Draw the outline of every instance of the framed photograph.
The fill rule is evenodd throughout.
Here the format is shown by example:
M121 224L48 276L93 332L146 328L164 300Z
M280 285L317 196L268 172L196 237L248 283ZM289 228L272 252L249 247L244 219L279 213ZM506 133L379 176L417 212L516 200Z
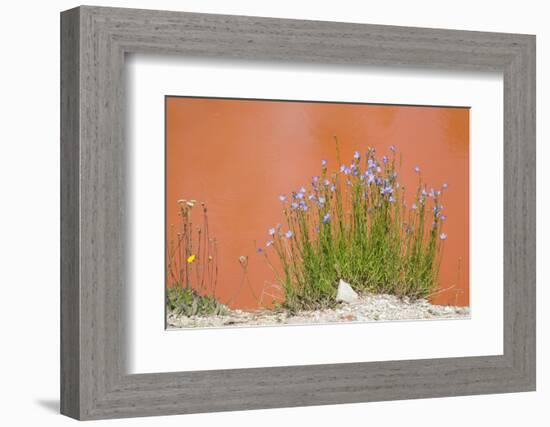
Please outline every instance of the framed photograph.
M469 316L469 184L469 108L247 99L202 98L167 96L165 105L166 123L166 285L169 328L292 324L349 321L431 319ZM427 156L437 153L438 161L434 166ZM435 188L424 183L427 178L440 184ZM446 238L450 235L458 236L455 241Z
M82 6L61 13L61 412L81 420L329 404L535 390L535 36Z

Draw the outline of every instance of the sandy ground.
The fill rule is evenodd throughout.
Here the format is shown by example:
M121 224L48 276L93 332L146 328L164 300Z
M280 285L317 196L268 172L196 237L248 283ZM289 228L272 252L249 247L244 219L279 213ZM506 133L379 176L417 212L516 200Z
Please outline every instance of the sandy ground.
M249 326L322 323L345 322L386 321L399 320L419 320L469 318L470 312L469 307L462 307L434 305L425 300L410 301L407 297L402 299L392 295L380 295L368 294L360 297L357 301L350 303L343 303L335 308L330 309L300 312L292 315L285 311L263 311L249 312L238 310L230 310L227 314L214 316L179 316L174 313L168 313L167 322L168 329L202 327Z

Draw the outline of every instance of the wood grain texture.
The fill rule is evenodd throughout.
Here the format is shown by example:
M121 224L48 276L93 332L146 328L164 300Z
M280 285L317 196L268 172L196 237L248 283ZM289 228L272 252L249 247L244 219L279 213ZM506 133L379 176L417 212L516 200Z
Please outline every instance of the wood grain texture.
M60 297L61 321L60 353L61 357L60 383L61 389L61 412L73 417L78 417L80 413L80 384L79 380L80 366L79 326L80 322L79 255L79 100L80 93L79 80L79 13L77 9L66 12L61 21L61 78L62 98L60 115L61 119L61 130L60 162L62 166L61 177L61 243L61 293Z
M92 419L253 409L535 390L535 36L476 32L171 12L89 7L85 6L62 13L62 92L61 96L62 278L62 366L61 389L62 413L78 419ZM131 239L125 219L127 206L127 145L124 136L125 104L124 55L128 53L175 54L193 57L274 61L290 61L297 66L313 62L354 68L366 64L459 70L484 70L504 72L504 355L497 356L382 362L129 375L125 367L126 352L125 297L130 274L126 255Z

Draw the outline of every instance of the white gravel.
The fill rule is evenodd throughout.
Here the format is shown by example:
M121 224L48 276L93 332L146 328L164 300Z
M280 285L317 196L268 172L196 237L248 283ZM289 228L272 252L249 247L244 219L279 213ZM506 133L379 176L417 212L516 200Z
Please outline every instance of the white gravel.
M230 310L227 314L214 316L178 316L174 313L169 313L167 317L168 329L237 326L264 326L286 324L300 324L346 322L388 321L397 320L419 320L469 318L470 312L469 307L461 307L438 305L432 305L426 299L411 301L407 298L401 298L391 295L367 294L360 297L356 302L344 303L332 309L299 312L292 316L287 311L271 311L267 310L251 312L236 310Z

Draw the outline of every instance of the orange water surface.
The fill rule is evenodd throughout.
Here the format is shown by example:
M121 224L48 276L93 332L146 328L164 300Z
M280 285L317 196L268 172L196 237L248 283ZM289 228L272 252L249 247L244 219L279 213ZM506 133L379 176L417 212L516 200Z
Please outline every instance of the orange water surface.
M431 300L437 304L469 305L469 108L463 108L307 102L175 97L166 97L166 235L168 244L172 227L179 222L177 199L195 199L206 203L209 214L210 235L218 241L218 281L216 294L220 301L230 304L233 308L258 309L260 295L262 304L269 304L277 294L274 275L261 255L256 252L258 246L265 247L269 228L283 221L278 195L309 185L312 176L320 174L320 159L328 160L329 171L338 168L333 136L337 136L340 142L343 160L349 163L354 151L365 152L369 146L377 149L377 156L389 153L389 146L395 145L403 160L398 180L408 188L416 188L418 178L413 169L417 165L421 168L423 181L429 186L440 188L444 182L449 183L442 200L447 217L443 229L447 235L439 278L439 291ZM248 256L248 284L243 286L240 256Z

